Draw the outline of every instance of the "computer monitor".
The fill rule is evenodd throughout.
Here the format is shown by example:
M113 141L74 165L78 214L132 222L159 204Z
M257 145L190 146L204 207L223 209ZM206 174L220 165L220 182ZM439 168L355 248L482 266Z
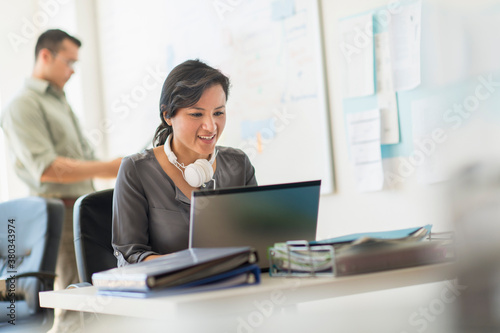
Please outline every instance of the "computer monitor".
M190 221L189 247L215 247L238 246L250 246L256 249L259 257L259 266L265 269L269 267L267 255L267 248L278 242L285 242L291 240L315 240L316 234L321 180L272 185L243 187L193 191L191 204Z

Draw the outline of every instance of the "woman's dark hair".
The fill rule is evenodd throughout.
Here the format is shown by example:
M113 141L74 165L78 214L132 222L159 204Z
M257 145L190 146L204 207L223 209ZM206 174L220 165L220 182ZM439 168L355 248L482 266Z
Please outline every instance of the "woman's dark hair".
M163 85L160 100L160 115L161 123L156 130L153 141L153 146L156 147L163 145L166 139L172 132L172 127L167 124L162 114L166 113L166 118L174 117L177 109L191 107L197 103L206 89L212 87L213 85L220 84L224 91L227 99L229 94L229 87L230 83L229 79L220 71L211 67L197 59L195 60L188 60L176 66L168 75Z

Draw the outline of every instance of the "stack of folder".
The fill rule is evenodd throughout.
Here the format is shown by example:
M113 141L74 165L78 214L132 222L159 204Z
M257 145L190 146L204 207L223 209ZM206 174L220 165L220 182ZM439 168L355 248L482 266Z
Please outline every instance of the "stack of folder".
M308 242L297 247L297 242L290 242L286 244L276 244L270 251L270 269L271 275L281 276L286 275L332 275L339 276L373 272L442 262L450 260L449 246L442 241L423 241L431 232L431 225L420 227L380 232L354 234L324 240Z
M176 294L189 292L209 290L260 283L260 270L257 264L258 259L256 251L249 247L230 247L226 248L193 248L173 253L156 259L92 274L93 285L97 287L100 294L138 297L145 297L156 295L160 292L164 294Z

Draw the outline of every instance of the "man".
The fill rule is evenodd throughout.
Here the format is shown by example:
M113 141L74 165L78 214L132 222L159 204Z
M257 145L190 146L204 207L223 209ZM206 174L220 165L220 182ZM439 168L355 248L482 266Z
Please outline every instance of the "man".
M0 124L4 131L7 142L15 159L14 168L17 174L29 187L31 194L46 197L61 198L67 207L56 269L55 289L64 289L70 284L78 282L78 278L74 251L72 218L74 201L81 195L94 191L92 181L93 177L111 178L116 177L121 162L121 158L105 162L95 160L93 152L83 135L77 120L66 99L63 88L74 72L73 66L78 60L78 52L82 42L61 30L48 30L39 37L35 50L35 63L31 79L27 79L23 90L7 107L3 112ZM74 331L75 327L71 327L74 314L56 311L54 331Z

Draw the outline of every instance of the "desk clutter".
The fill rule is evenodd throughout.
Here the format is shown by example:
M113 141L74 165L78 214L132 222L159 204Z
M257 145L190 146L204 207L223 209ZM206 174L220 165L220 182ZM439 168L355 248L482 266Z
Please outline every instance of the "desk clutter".
M454 242L451 233L431 233L431 224L421 227L381 232L354 234L317 241L289 241L285 243L277 243L268 249L270 276L344 276L446 262L455 259ZM255 284L259 284L261 271L259 267L257 251L251 247L225 247L223 248L193 248L173 253L153 260L111 269L93 274L92 280L100 295L139 297L147 297L173 295Z
M257 252L249 247L229 247L227 248L192 248L169 254L159 258L95 273L92 276L93 285L97 287L99 295L107 295L137 297L147 297L159 295L170 295L209 290L260 283L260 270L258 264Z
M435 234L431 233L431 224L421 227L381 232L355 234L318 241L291 241L284 243L278 243L269 249L268 254L270 265L270 276L342 276L366 273L438 263L453 260L455 256L453 237L451 233L443 233Z

